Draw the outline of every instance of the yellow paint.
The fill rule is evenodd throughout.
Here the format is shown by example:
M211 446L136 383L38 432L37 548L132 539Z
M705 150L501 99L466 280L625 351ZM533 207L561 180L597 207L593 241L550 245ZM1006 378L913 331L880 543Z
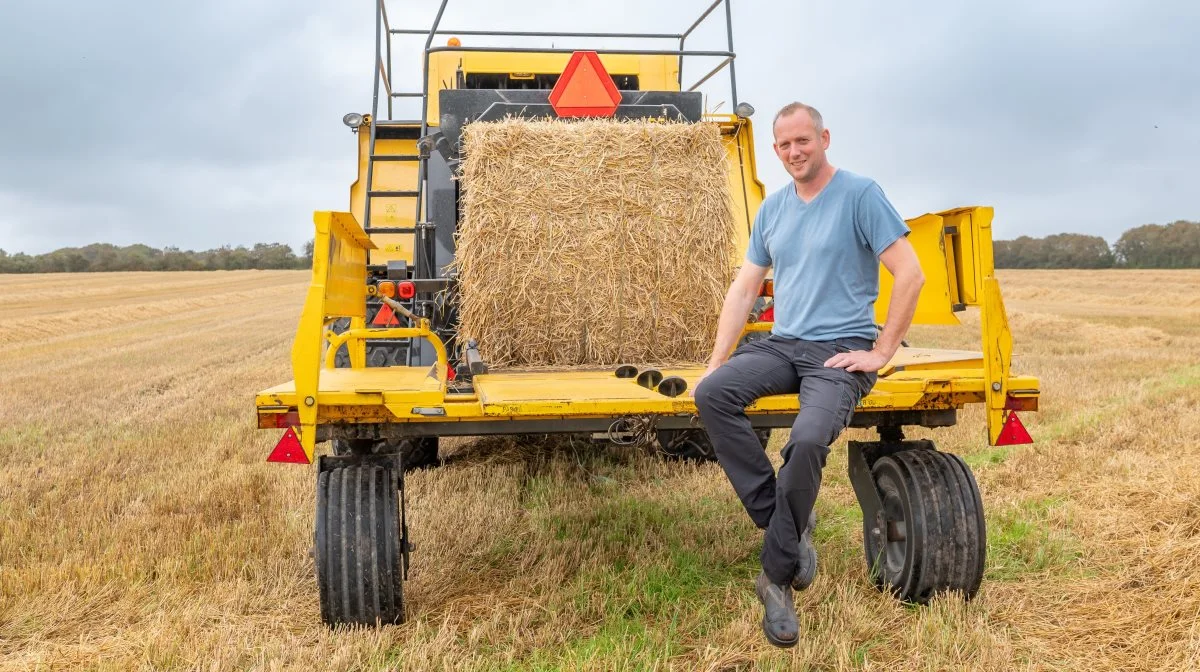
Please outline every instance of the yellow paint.
M557 370L495 373L476 377L477 395L455 395L442 393L428 367L363 368L359 369L324 369L321 373L319 394L322 422L349 421L362 418L356 408L388 409L381 417L389 421L442 421L522 419L553 417L616 417L647 414L652 415L695 414L694 400L686 394L672 398L638 385L634 379L619 379L609 370ZM859 406L864 411L958 408L983 401L987 382L976 353L970 353L952 369L948 360L942 368L903 370L883 377ZM262 413L275 413L279 408L295 406L301 398L291 382L261 392L256 401ZM747 409L752 413L794 413L799 409L798 395L765 396ZM704 371L701 367L662 370L665 375L683 377L692 387ZM413 406L444 407L446 419L420 417L411 413ZM1037 389L1038 380L1027 376L1013 376L1007 386L1013 389Z
M731 265L740 266L744 258L754 217L765 196L765 188L757 175L752 124L749 119L742 120L734 115L708 115L706 121L718 123L722 133L722 141L727 153L727 164L729 168L729 187L735 224L736 244Z
M953 325L960 324L953 312L949 289L950 284L944 251L943 228L943 218L937 215L929 214L906 221L911 230L908 239L916 251L925 277L925 283L921 290L913 320L913 324L930 324ZM890 272L881 264L879 276L880 284L879 296L875 305L876 323L885 325L894 279Z
M405 161L374 161L372 188L376 191L415 191L417 186L418 163ZM413 227L416 213L416 197L377 197L372 200L371 222L367 226L384 227ZM363 126L357 134L358 146L357 179L350 187L350 210L359 222L364 221L368 162L370 154L370 126ZM377 249L371 251L369 264L384 264L390 260L402 260L413 264L413 234L371 234ZM417 155L416 139L404 139L376 138L376 155Z
M314 216L315 235L311 285L308 289L291 355L296 394L292 405L297 406L300 426L296 428L303 448L310 462L314 455L318 407L321 353L325 345L324 332L331 318L344 317L360 320L365 317L366 283L366 253L374 246L351 213L317 212Z

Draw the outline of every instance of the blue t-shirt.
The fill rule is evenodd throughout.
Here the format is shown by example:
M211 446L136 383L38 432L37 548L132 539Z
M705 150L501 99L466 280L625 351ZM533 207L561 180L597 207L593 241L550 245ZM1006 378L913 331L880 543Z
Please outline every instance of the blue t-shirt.
M766 198L757 212L745 258L756 265L774 268L775 319L773 333L781 337L819 341L855 336L875 339L874 305L879 291L879 254L910 230L874 180L839 169L821 192L808 204L800 199L792 182Z

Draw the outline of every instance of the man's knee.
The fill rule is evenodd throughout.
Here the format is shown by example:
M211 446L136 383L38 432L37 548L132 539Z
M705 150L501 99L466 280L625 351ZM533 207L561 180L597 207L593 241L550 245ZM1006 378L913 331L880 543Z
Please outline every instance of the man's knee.
M829 450L828 446L820 442L809 440L802 436L799 439L793 434L784 450L784 457L787 462L797 461L824 466Z
M702 417L706 414L722 410L730 405L727 392L722 387L718 381L714 379L714 375L710 375L698 384L694 394L695 403Z
M827 446L830 442L831 428L825 423L815 423L811 422L807 423L798 422L793 426L790 438L790 442L798 445L811 446Z

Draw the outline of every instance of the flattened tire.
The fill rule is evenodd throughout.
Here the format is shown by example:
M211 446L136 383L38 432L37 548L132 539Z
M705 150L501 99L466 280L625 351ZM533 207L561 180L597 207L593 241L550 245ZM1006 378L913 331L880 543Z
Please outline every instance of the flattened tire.
M404 617L402 583L403 571L396 483L391 469L366 465L354 465L321 472L318 476L315 542L317 571L322 621L328 625L350 624L367 625L402 623Z
M873 521L864 521L864 543L868 571L878 589L889 591L904 602L924 604L941 592L958 591L968 600L977 593L983 577L986 554L986 529L980 492L969 468L958 456L927 449L911 449L881 458L873 466L872 473L883 502L887 528L882 549L875 543L870 528Z

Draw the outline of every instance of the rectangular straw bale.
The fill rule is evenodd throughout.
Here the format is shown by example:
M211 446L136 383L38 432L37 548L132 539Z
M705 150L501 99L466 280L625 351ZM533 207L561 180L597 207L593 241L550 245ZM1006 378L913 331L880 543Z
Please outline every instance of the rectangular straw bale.
M725 151L716 124L597 120L571 122L511 120L466 125L463 134L462 198L455 265L458 274L460 335L478 340L481 355L492 367L610 365L622 363L696 363L706 361L712 347L722 301L732 277L732 258L736 244Z

